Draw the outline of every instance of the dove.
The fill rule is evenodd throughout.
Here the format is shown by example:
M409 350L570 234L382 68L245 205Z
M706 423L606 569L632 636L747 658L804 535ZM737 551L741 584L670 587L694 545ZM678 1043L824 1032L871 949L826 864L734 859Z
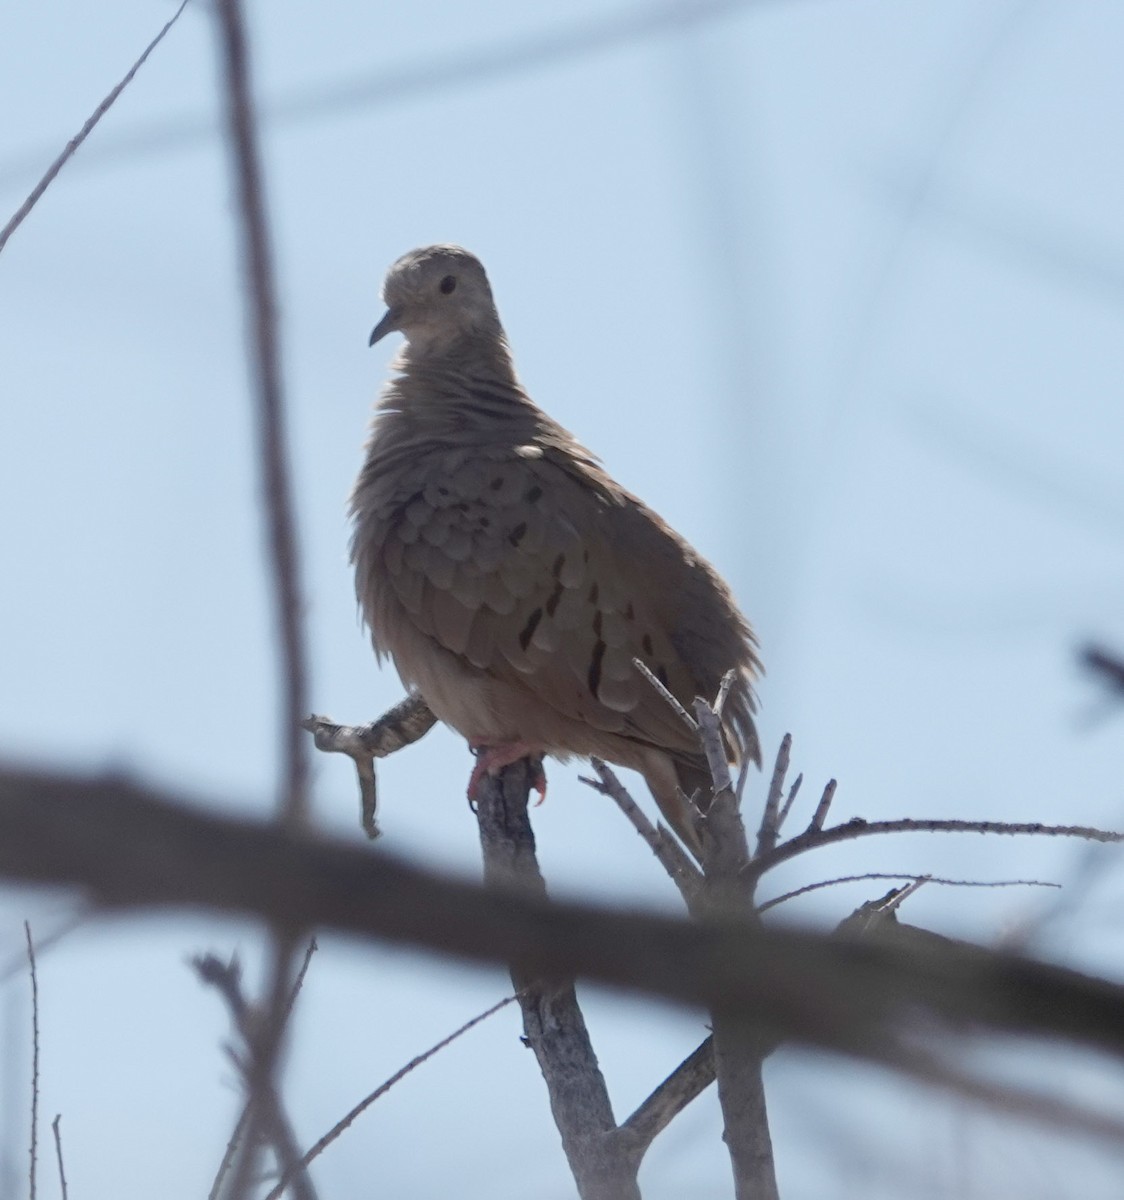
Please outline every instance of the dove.
M719 573L641 500L614 481L595 456L533 402L518 377L485 270L476 256L455 245L435 245L410 251L391 265L382 291L387 310L369 337L372 346L395 331L405 338L376 406L362 468L350 497L351 555L359 604L379 660L391 658L406 687L420 693L436 717L464 737L477 757L469 786L469 798L482 777L522 758L598 758L641 773L666 821L697 856L700 844L689 801L696 794L703 810L712 796L711 775L697 738L635 664L637 659L688 709L696 695L713 699L726 672L734 672L721 717L730 762L760 761L753 686L761 671L755 636ZM546 795L541 770L535 785Z

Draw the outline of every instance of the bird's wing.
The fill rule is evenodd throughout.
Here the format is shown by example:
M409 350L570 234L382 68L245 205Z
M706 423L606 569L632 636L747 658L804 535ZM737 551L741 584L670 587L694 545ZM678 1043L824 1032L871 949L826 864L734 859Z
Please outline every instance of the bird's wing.
M389 518L380 558L392 589L415 625L460 659L569 719L696 760L699 748L691 732L635 668L638 657L686 707L697 693L712 697L726 669L739 672L726 712L726 728L734 752L756 754L752 730L753 637L719 576L653 513L572 448L532 443L526 446L475 448L429 456L414 476L417 487Z

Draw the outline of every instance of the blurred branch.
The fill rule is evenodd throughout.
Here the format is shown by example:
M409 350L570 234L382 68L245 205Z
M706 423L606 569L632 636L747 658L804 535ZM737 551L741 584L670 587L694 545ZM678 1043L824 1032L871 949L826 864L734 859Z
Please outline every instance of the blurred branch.
M1120 698L1124 698L1124 659L1095 644L1089 644L1082 649L1079 656L1080 663L1088 672L1098 678L1109 690Z
M208 1200L217 1200L221 1195L226 1175L233 1164L247 1130L252 1113L254 1098L252 1094L248 1094L244 1105L230 1137L221 1160L210 1190ZM313 956L318 949L317 939L313 936L309 941L299 970L289 997L284 1019L288 1020L304 982ZM299 1168L299 1164L290 1164L290 1172ZM200 960L196 959L192 962L193 967ZM283 1166L282 1173L286 1174Z
M1006 952L954 943L905 952L900 947L846 942L805 930L756 928L743 921L716 919L701 924L586 905L553 902L497 887L481 887L441 877L364 847L253 821L210 815L175 804L162 791L124 780L0 768L0 876L12 881L78 888L104 906L153 910L181 908L256 916L293 927L317 927L474 960L515 964L536 978L574 974L690 1004L726 1005L775 1036L805 1042L911 1069L901 1056L895 1030L929 1015L958 1025L1062 1037L1124 1055L1124 987ZM1118 836L1094 831L1089 836L1117 840Z
M306 1167L346 1131L363 1112L411 1072L476 1026L516 1000L516 996L509 995L474 1017L424 1052L414 1057L356 1105L301 1157L298 1167ZM291 1177L290 1171L286 1171L272 1190L266 1195L265 1200L279 1200Z
M264 190L250 81L245 29L239 0L219 0L216 10L219 25L228 132L238 197L242 259L247 292L246 299L253 346L252 365L256 395L258 453L268 530L271 585L282 663L284 698L282 721L286 789L282 806L283 818L298 825L306 819L308 762L307 743L301 732L307 676L306 655L302 634L297 542L287 451L277 323L276 292L267 226Z
M703 883L702 874L674 836L663 825L654 826L609 766L594 756L590 762L599 779L580 778L590 786L613 799L622 813L648 845L680 892L689 910L698 899Z
M598 53L605 53L726 17L752 6L762 6L765 0L663 0L659 3L634 6L588 20L442 56L427 53L416 61L403 65L386 64L348 79L325 82L291 92L263 105L262 118L268 125L289 125L367 109L372 109L548 68ZM107 163L186 149L215 136L215 122L203 117L186 116L142 124L100 146L96 161ZM27 161L15 160L0 173L0 189L25 176L29 169ZM39 155L27 156L37 164Z
M143 52L126 74L101 102L83 125L78 134L70 140L8 222L0 232L0 253L4 249L10 237L29 214L62 169L135 76L140 68L176 22L186 7L188 0L182 0L177 10Z
M281 715L283 778L278 817L293 833L307 824L309 756L300 721L306 710L307 663L302 627L296 527L286 447L275 285L269 243L258 135L251 88L246 32L240 0L218 0L215 13L219 39L227 133L238 195L239 229L252 337L259 461L267 528L273 602L281 665L283 700ZM233 1172L231 1200L242 1200L255 1173L261 1131L269 1122L276 1137L282 1113L274 1077L285 1027L285 1010L299 934L297 925L273 922L266 1008L247 1043L246 1079L253 1104ZM306 1182L301 1188L310 1198L312 1185Z
M242 1075L247 1089L248 1105L259 1106L264 1110L259 1123L273 1147L282 1175L291 1182L296 1200L316 1200L315 1190L302 1162L293 1130L277 1093L254 1079L253 1065L259 1034L256 1023L260 1018L246 1001L241 986L241 967L236 957L225 963L212 954L194 957L192 964L201 981L216 988L225 1000L242 1046L241 1050L230 1049L230 1057ZM238 1124L243 1130L252 1123L249 1116ZM220 1181L224 1172L220 1169Z

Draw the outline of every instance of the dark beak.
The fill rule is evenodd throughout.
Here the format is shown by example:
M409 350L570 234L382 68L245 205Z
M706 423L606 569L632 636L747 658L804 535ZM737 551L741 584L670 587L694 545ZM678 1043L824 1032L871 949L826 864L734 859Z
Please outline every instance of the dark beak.
M398 321L401 315L399 310L391 307L385 314L375 327L370 335L369 346L373 346L388 334L398 329Z

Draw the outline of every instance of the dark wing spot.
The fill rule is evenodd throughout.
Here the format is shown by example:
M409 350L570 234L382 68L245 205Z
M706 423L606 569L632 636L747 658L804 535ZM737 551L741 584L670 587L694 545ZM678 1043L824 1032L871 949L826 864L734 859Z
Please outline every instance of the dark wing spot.
M651 656L654 652L653 643L650 634L644 634L641 645L643 650L646 655Z
M503 486L504 481L502 477L495 477L490 483L490 489L499 491Z
M548 599L545 606L546 612L548 616L553 617L564 591L563 585L559 582L551 595Z
M534 610L530 615L526 624L519 635L519 641L522 649L526 651L535 631L543 616L543 609L540 607Z
M537 502L543 496L543 489L537 485L533 485L525 494L525 500L531 503Z
M624 614L625 618L630 621L635 618L635 613L631 600L628 604Z
M437 489L437 494L443 497L449 495L449 488L443 485L439 485Z
M597 699L601 678L602 660L607 647L605 642L598 640L594 647L591 659L587 680L589 689L593 696Z
M588 602L592 605L597 605L599 600L599 585L595 582L594 582L588 595Z
M656 667L655 676L664 687L669 691L670 691L668 676L665 667L661 664Z
M517 547L522 539L525 535L528 527L526 522L521 522L508 533L508 540L513 547Z
M490 518L486 516L479 516L477 523L481 529L486 529L490 527Z
M552 568L552 572L556 579L559 578L564 567L565 563L565 554L559 554L554 561Z

